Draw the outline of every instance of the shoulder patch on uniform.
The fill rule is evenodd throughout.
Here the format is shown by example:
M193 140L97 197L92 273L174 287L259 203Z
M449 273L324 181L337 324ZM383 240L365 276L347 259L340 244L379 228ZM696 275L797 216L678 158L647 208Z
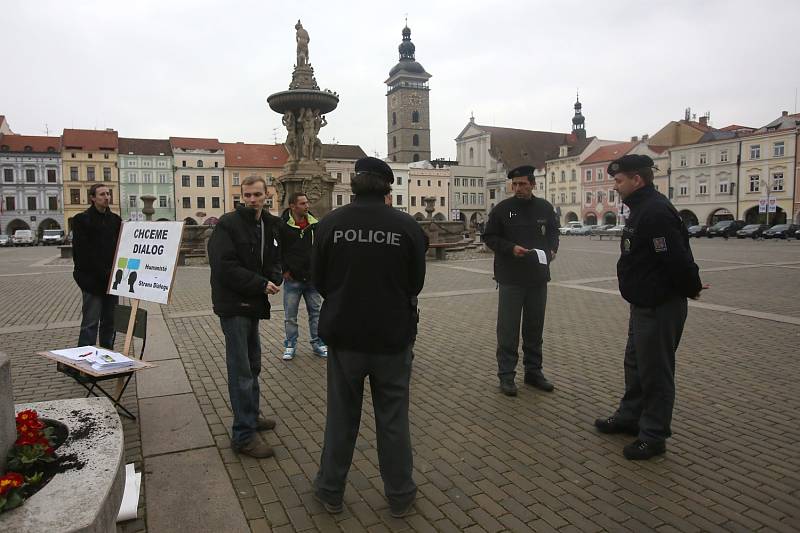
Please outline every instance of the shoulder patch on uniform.
M654 248L656 252L665 252L667 251L667 247L666 240L664 237L657 237L653 239L653 242Z

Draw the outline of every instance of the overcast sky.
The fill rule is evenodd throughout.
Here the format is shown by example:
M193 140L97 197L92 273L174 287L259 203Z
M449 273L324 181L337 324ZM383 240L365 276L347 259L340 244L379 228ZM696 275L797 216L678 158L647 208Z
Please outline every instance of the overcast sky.
M787 110L794 113L800 81L800 46L797 35L800 6L798 0L564 1L506 1L406 0L402 2L315 1L101 0L2 0L0 108L15 132L25 134L60 134L64 128L116 128L121 136L159 138L171 136L215 137L224 142L272 143L286 138L278 116L265 105L268 94L287 89L295 59L295 24L299 17L310 35L310 57L319 85L339 92L341 102L320 134L324 142L358 144L369 154L387 155L385 79L396 62L406 12L418 60L433 77L430 81L433 157L455 158L455 139L473 113L478 124L569 132L576 89L580 91L588 134L626 141L631 135L652 134L670 120L682 119L686 106L699 116L710 110L712 125L762 126Z

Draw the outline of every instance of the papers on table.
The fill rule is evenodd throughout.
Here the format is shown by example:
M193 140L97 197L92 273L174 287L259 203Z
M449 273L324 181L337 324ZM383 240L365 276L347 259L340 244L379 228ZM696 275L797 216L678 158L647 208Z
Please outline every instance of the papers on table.
M141 473L135 473L134 464L126 464L126 479L124 489L123 497L116 522L120 522L133 519L137 517L138 503L140 491L141 477Z
M99 371L117 369L132 366L135 361L117 352L91 346L83 346L81 347L56 350L52 350L52 353L74 361L85 362L91 365L92 368Z

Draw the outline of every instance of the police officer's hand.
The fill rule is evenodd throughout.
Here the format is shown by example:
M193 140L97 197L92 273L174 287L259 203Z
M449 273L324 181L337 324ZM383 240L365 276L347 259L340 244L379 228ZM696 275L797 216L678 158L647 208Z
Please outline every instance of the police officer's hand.
M706 290L710 289L710 284L702 284L700 291L698 294L691 298L694 300L696 300L700 297L702 290Z
M557 252L555 250L551 250L550 253L550 262L554 261L554 260L556 257Z
M269 295L273 295L278 293L281 289L276 285L270 281L268 281L268 282L265 289L265 294Z
M515 245L512 251L513 255L516 257L523 257L529 253L529 250L525 248L518 245Z

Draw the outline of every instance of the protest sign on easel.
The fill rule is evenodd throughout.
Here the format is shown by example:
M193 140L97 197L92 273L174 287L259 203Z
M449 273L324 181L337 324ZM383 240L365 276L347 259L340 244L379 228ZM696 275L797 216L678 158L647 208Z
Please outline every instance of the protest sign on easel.
M122 354L130 358L135 321L140 301L143 300L166 305L170 299L181 241L183 222L160 221L156 222L137 222L123 222L115 255L113 272L109 282L107 293L131 299L131 311Z

